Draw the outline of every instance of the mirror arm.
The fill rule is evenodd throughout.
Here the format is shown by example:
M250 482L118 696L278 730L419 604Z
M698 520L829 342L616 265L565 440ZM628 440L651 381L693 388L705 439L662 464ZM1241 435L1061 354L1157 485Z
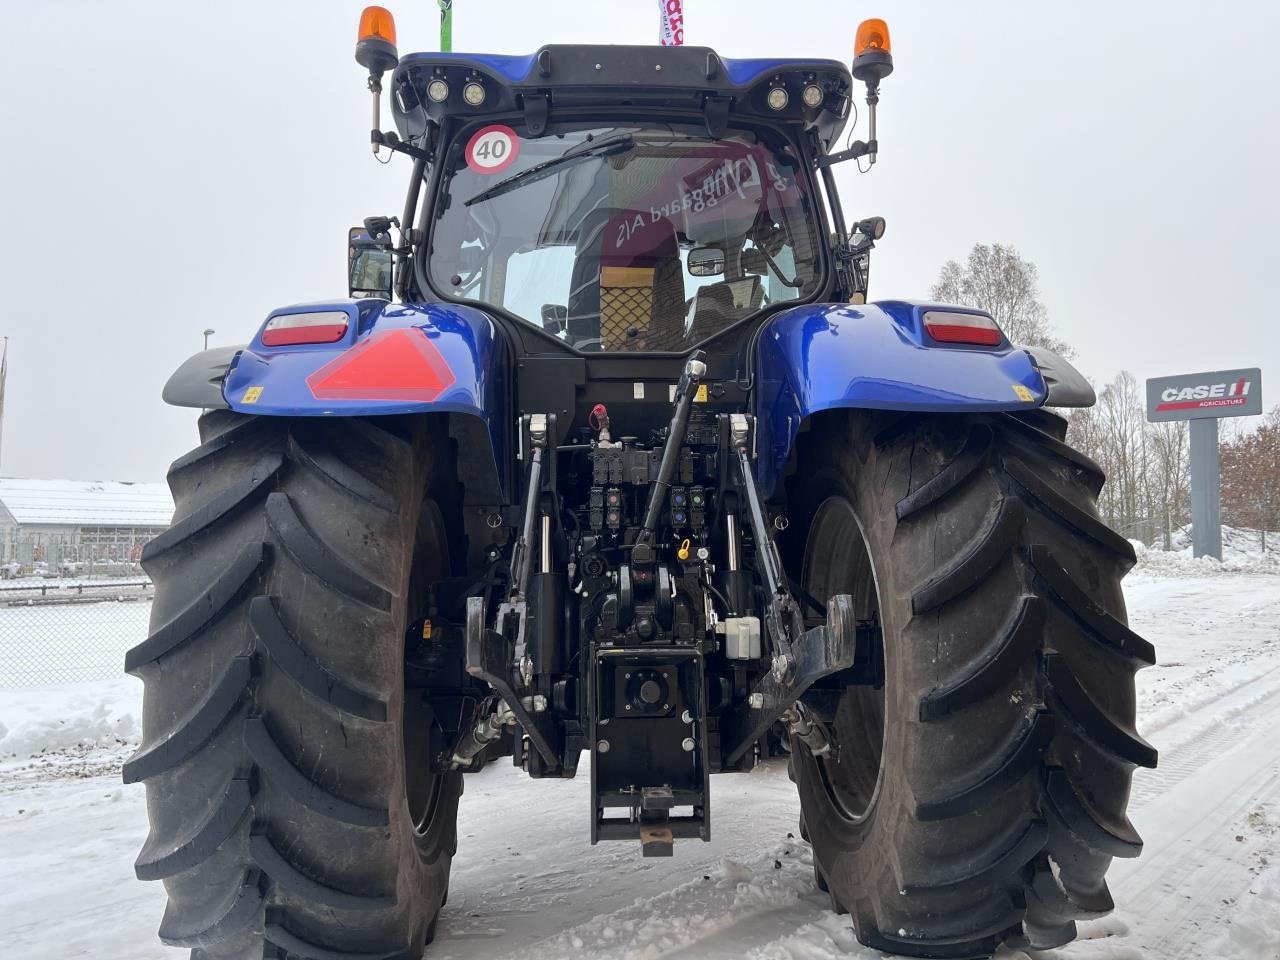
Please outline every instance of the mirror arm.
M371 142L376 145L385 146L392 151L402 153L415 159L429 163L434 157L427 151L401 140L395 132L391 131L384 132L375 129L371 131Z
M865 142L860 140L854 142L849 149L835 153L823 155L816 158L815 165L816 169L824 170L834 165L849 160L877 154L878 144L875 138Z

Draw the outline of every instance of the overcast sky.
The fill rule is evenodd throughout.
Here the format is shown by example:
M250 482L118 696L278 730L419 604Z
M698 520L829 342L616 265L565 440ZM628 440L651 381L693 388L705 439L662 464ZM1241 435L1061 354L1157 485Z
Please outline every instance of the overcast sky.
M345 294L345 229L371 213L400 213L409 163L378 167L368 151L368 94L352 53L361 3L329 0L200 3L44 0L9 6L0 44L0 201L6 308L0 315L0 334L10 339L1 475L154 480L195 440L194 412L164 407L158 394L165 379L213 327L212 344L243 344L275 305ZM869 175L837 168L850 217L883 215L889 228L873 259L872 298L924 297L945 259L962 259L974 241L1010 243L1039 266L1043 300L1059 335L1077 347L1079 367L1099 382L1126 368L1139 376L1261 365L1267 406L1280 402L1280 314L1269 295L1279 271L1280 90L1275 51L1280 4L1152 2L842 4L823 0L686 0L686 40L732 57L809 56L849 60L858 19L883 15L890 23L896 71L881 88L880 161ZM656 43L658 0L455 0L454 49L524 54L547 42ZM436 48L435 0L386 1L397 17L401 53Z

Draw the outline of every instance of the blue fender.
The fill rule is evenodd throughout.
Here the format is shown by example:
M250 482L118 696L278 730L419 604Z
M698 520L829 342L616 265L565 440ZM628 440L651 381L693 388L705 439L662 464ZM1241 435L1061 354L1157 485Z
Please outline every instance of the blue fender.
M365 299L294 305L274 311L269 317L340 310L348 315L347 333L335 343L266 346L261 332L238 354L222 383L223 398L230 409L243 414L290 417L342 417L439 412L479 419L487 433L495 472L513 456L503 416L509 391L508 366L501 355L504 345L492 320L481 310L449 304L391 304L383 300Z
M759 334L756 367L758 426L758 477L763 489L771 492L786 466L802 422L819 411L846 408L960 413L1023 410L1043 405L1047 397L1046 383L1027 352L1002 340L998 346L986 347L935 342L925 330L922 315L929 309L984 315L970 308L906 301L885 301L866 305L812 304L783 311L764 324Z

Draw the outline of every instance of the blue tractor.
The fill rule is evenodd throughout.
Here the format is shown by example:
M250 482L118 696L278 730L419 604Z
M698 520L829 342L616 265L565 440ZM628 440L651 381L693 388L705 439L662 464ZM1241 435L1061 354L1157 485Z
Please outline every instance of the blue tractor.
M1075 920L1112 909L1104 875L1112 858L1137 856L1142 844L1125 814L1132 768L1155 765L1155 751L1135 731L1134 671L1153 662L1153 648L1127 628L1120 582L1135 554L1097 515L1101 470L1064 442L1066 420L1046 408L1091 404L1089 385L1058 356L1014 345L982 310L923 302L867 302L869 256L884 221L848 218L834 185L833 164L875 158L874 107L893 62L883 21L862 24L853 63L797 59L731 60L702 47L548 46L527 57L431 52L398 57L389 13L366 10L357 51L374 96L373 148L405 155L412 165L403 213L370 219L351 235L351 298L275 309L247 345L196 355L166 385L167 402L202 409L200 446L171 465L176 520L143 554L156 588L150 636L127 654L127 670L145 680L144 745L124 766L125 781L145 783L151 827L136 873L168 889L160 937L200 958L418 958L447 897L463 778L504 756L535 778L590 777L590 842L631 841L644 856L672 855L676 842L712 836L712 777L783 754L798 788L799 831L813 847L815 880L868 946L915 957L987 957L1005 942L1043 949L1072 939ZM840 142L856 98L870 106L870 138ZM382 132L376 118L385 80L397 132Z

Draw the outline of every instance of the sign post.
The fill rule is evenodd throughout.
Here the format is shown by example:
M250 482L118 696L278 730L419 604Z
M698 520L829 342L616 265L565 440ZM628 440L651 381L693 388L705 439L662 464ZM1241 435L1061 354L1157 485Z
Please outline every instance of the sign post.
M1193 555L1197 557L1208 555L1220 560L1222 555L1220 475L1220 459L1218 437L1218 418L1193 418L1189 424Z
M1218 418L1262 414L1260 368L1251 368L1147 379L1147 418L1149 422L1189 420L1193 553L1195 557L1210 556L1220 560L1222 552L1221 533L1220 461L1218 439Z

